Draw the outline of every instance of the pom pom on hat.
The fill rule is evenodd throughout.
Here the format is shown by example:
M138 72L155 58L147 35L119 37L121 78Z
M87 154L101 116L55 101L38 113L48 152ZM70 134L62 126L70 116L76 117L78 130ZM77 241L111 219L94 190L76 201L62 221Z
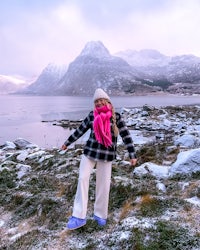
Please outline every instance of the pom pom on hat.
M103 98L104 99L108 99L110 102L110 98L104 90L100 88L96 89L96 90L94 94L93 99L94 103L97 99Z

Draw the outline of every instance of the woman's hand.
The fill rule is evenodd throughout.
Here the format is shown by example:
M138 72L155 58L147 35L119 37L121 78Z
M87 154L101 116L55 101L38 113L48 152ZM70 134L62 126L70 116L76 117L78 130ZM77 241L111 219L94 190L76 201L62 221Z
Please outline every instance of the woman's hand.
M61 150L66 150L67 148L67 147L64 143L61 148L63 149Z
M137 159L133 158L135 159L130 159L130 162L132 166L135 166L137 163Z

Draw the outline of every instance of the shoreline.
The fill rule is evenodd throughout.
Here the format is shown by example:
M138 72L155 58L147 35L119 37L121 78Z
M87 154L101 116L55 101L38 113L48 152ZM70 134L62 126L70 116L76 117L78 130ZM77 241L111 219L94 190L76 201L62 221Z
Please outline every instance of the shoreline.
M62 120L76 121L84 118L92 108L92 101L88 98L80 97L82 98L68 97L58 97L46 96L45 98L41 98L41 96L27 97L28 96L20 97L6 96L0 99L0 105L2 108L0 112L1 119L0 124L1 133L0 138L0 144L5 142L7 140L13 140L19 137L26 138L41 146L50 147L59 145L69 135L70 131L57 126L52 126L51 122L56 122ZM167 106L192 106L199 105L199 97L176 96L171 95L165 98L160 94L148 96L123 97L113 98L112 102L117 112L119 112L124 108L131 109L136 108L141 108L146 105L160 109Z
M200 123L199 119L200 115L200 105L195 105L188 104L184 105L176 105L172 106L160 107L160 108L147 105L143 105L143 107L129 108L121 108L121 114L127 126L133 135L133 139L139 140L146 141L150 140L148 135L151 131L151 135L156 135L156 133L162 133L166 136L171 134L170 130L175 132L172 132L179 134L187 131L187 127L192 127L196 122L196 127L200 127ZM77 128L81 123L84 117L82 119L78 119L74 120L70 119L53 120L49 121L48 120L37 123L40 130L35 136L30 139L29 134L30 136L29 130L31 128L30 124L27 132L27 136L21 136L13 137L13 141L17 138L23 138L28 140L33 143L38 145L44 148L60 147L67 137L71 134L73 129ZM83 142L87 139L88 133L87 133L78 140ZM57 142L51 147L50 139L51 135L52 137ZM177 128L182 125L186 129L178 131ZM11 141L7 137L5 141L1 140L0 146L7 140ZM39 135L45 132L45 136L43 138ZM43 140L43 145L36 142ZM137 132L138 136L133 134ZM36 140L36 135L38 139Z

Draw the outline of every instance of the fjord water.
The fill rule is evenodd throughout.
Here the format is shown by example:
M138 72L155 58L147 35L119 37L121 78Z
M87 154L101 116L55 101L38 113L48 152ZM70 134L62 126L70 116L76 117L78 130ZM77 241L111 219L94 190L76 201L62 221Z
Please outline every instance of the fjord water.
M23 138L42 147L50 148L54 147L60 147L71 132L70 130L57 126L53 126L52 123L42 122L43 121L51 121L65 119L75 120L84 118L93 107L92 97L57 96L33 96L1 95L0 100L0 145L8 141L13 141L18 138ZM152 95L148 96L140 96L118 97L110 97L117 111L124 107L127 108L140 107L146 104L157 107L172 105L181 105L200 104L200 96L188 96L166 95Z

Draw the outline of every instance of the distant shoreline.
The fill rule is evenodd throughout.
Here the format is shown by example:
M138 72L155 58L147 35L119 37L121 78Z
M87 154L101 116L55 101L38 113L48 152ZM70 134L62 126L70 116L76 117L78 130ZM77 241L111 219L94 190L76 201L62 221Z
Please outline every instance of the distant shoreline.
M142 93L135 93L119 95L110 95L111 99L113 96L114 98L121 97L133 97L138 96L136 97L153 96L162 96L187 97L200 97L200 94L193 94L191 95L187 94L171 93L159 91L158 92ZM92 95L46 95L32 94L14 93L0 93L0 96L16 96L33 97L92 97Z

